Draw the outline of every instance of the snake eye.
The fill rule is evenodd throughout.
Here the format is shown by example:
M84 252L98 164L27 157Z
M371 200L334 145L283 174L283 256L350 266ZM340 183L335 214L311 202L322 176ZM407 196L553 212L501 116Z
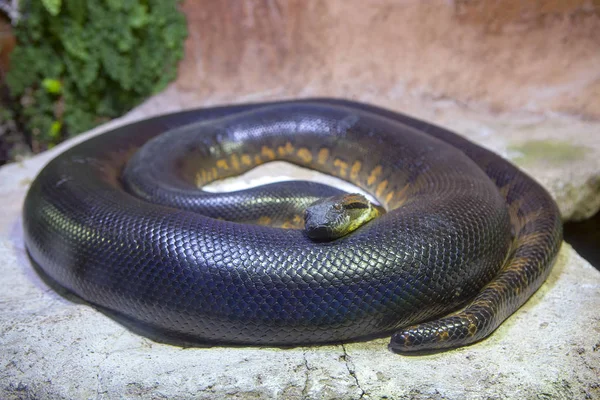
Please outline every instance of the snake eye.
M349 209L365 209L369 208L369 203L363 202L351 202L353 203L346 204L346 208Z
M341 211L343 208L343 206L339 203L337 203L333 205L333 209L337 211Z

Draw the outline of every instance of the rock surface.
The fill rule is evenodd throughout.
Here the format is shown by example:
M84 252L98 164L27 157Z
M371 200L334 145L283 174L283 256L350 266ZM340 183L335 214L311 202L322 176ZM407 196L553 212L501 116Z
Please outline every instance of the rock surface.
M24 250L21 227L21 205L28 186L44 163L63 149L104 129L146 115L175 108L168 98L160 95L120 121L115 121L32 159L0 168L0 260L0 398L223 398L364 398L569 398L600 398L600 273L578 256L569 245L564 244L553 272L540 290L487 340L472 346L433 355L401 356L387 351L387 338L343 345L298 347L286 349L263 347L226 347L184 348L156 342L135 333L91 307L66 294L60 295L44 283L32 268ZM562 192L563 185L589 181L598 169L598 126L565 117L492 117L461 110L453 106L438 104L427 108L427 114L419 115L456 129L472 139L516 161L544 183L556 196L565 215L584 213L577 200ZM288 174L277 167L277 174Z
M187 0L181 5L189 21L189 35L176 86L187 106L211 98L218 102L249 101L259 98L298 97L324 95L354 98L369 96L374 100L396 101L401 98L417 96L440 100L451 99L466 105L507 112L519 110L540 113L550 112L600 119L600 38L600 3L587 0L429 0L379 0L366 2L361 0Z

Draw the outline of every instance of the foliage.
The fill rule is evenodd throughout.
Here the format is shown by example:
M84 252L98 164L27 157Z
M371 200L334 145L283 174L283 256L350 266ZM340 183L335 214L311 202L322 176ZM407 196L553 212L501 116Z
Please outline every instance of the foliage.
M177 0L38 0L22 2L27 8L20 11L22 16L16 27L17 45L11 56L11 68L5 79L12 96L17 99L19 122L23 124L31 139L50 147L63 139L85 131L107 120L121 115L150 95L162 90L176 75L178 61L183 57L183 42L187 33L184 15L177 9Z

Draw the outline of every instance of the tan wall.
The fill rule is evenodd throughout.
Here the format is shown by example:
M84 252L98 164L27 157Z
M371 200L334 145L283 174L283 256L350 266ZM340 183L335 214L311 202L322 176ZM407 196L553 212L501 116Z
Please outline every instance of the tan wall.
M247 101L255 99L325 95L361 99L385 105L404 103L409 99L447 100L495 111L558 112L600 119L600 22L599 1L563 0L436 1L396 0L186 0L182 7L188 17L190 32L186 47L186 55L175 86L180 102L188 106L210 102Z

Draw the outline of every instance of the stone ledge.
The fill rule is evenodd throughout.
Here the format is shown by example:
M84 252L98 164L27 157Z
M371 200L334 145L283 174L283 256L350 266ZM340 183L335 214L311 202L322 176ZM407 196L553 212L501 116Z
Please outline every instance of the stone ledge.
M578 256L569 245L564 244L555 267L548 280L532 299L499 328L489 339L475 345L439 354L409 357L392 354L387 349L388 338L334 346L299 347L290 349L243 347L181 348L155 342L131 332L121 325L85 304L68 300L49 288L32 269L23 247L20 215L22 202L29 184L44 163L64 148L102 130L105 126L37 157L0 169L0 189L4 195L0 200L3 213L0 217L0 299L0 346L0 397L5 398L139 398L210 398L228 395L234 398L413 398L491 398L548 396L557 398L600 397L597 379L600 362L600 342L598 338L600 299L600 273ZM435 122L448 126L518 162L547 186L560 199L558 181L572 183L581 171L577 167L565 177L559 177L583 159L592 164L600 158L592 156L599 143L575 136L565 137L569 127L576 126L575 132L591 132L592 126L570 120L554 119L507 121L446 108L432 107ZM106 124L112 126L161 110L161 99L154 99L122 120ZM555 155L556 161L540 157L530 141L539 141ZM527 141L517 141L524 130L530 133ZM564 213L573 208L566 201L560 206ZM592 148L582 151L579 146Z

